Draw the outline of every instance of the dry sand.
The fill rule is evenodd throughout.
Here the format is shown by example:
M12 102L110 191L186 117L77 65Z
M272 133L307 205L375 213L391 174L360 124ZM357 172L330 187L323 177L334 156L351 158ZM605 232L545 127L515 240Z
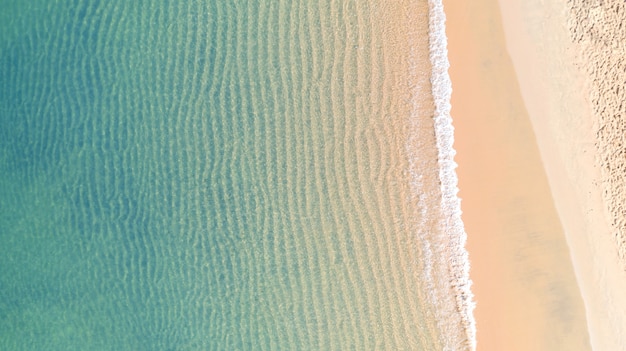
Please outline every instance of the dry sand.
M467 2L445 1L451 77L453 86L452 115L454 119L460 194L471 262L471 275L477 306L475 313L478 332L478 350L590 350L590 343L583 302L574 272L568 244L554 204L529 116L523 100L512 63L507 52L497 0L480 0ZM554 192L564 200L566 195ZM568 230L573 223L565 223Z
M624 180L626 172L626 153L624 140L626 107L624 95L626 44L626 29L622 25L626 20L626 5L621 1L570 1L509 0L500 1L508 47L520 82L521 90L533 124L558 211L562 219L587 313L591 342L594 350L626 350L626 289L624 229L626 217Z

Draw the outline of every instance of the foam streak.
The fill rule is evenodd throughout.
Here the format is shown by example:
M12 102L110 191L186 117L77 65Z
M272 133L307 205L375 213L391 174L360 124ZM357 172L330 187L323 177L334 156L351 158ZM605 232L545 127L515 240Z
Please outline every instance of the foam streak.
M430 20L429 26L430 56L432 67L431 85L435 106L434 121L438 152L442 198L442 210L444 217L444 231L449 237L449 250L448 263L451 276L450 280L455 293L457 309L461 315L462 323L466 333L468 342L473 351L476 347L476 332L473 311L475 306L470 288L471 282L469 275L469 261L468 254L465 249L466 235L461 218L460 200L458 196L458 181L455 170L457 165L454 161L454 156L456 152L453 147L454 137L454 130L450 113L451 107L450 103L452 88L448 73L449 63L447 56L447 38L445 32L445 16L442 0L429 0Z

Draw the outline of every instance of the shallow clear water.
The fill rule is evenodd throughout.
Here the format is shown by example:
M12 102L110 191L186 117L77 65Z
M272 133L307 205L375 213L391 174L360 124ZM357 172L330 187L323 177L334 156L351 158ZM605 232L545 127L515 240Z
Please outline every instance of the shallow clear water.
M384 70L383 33L375 30L373 3L319 1L36 1L16 4L0 1L5 10L0 27L0 320L0 350L291 350L442 349L443 342L418 272L429 264L420 261L422 249L407 218L409 201L404 143L386 122L393 109Z

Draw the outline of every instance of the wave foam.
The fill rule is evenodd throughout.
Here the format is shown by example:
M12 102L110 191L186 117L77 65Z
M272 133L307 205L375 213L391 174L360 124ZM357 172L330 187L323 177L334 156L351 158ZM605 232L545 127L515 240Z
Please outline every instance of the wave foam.
M475 305L470 287L472 283L469 277L469 260L465 245L467 237L461 217L460 200L458 196L458 180L455 170L457 165L454 161L455 151L453 147L454 137L454 130L450 114L451 106L450 102L452 89L448 70L449 66L445 28L446 19L441 0L429 0L430 56L432 67L432 74L431 78L432 92L435 104L435 113L434 117L436 138L437 142L442 198L442 211L445 216L444 229L449 236L449 246L450 254L448 263L452 276L451 281L456 294L456 302L469 343L472 350L476 349L476 330L473 312Z
M439 189L433 192L433 185L427 186L424 176L424 167L429 167L418 151L411 159L412 191L421 213L422 223L418 224L417 233L425 264L422 274L429 301L433 307L444 350L476 350L476 330L473 312L475 305L470 287L472 283L469 277L469 260L465 245L467 237L461 217L460 200L458 196L458 181L455 170L457 165L454 161L455 151L453 147L454 131L450 114L451 82L448 74L447 39L445 32L445 17L442 0L429 0L429 58L431 66L430 82L427 81L428 75L416 65L420 52L420 45L411 45L414 66L412 70L413 88L412 136L408 142L409 151L432 147L427 145L428 140L422 140L417 136L427 128L433 128L436 140ZM423 93L432 94L433 101L424 106ZM428 122L426 113L432 113L433 123ZM433 218L437 224L432 228Z

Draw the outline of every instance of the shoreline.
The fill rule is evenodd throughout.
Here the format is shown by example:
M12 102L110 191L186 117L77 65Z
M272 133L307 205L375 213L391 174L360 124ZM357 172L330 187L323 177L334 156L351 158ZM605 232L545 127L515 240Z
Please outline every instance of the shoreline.
M454 145L454 128L450 112L452 87L448 72L449 66L445 20L445 14L442 0L429 0L430 19L429 32L429 46L432 76L431 81L435 105L434 126L438 152L439 175L442 195L442 209L446 218L444 231L449 238L447 259L456 301L456 308L461 314L461 321L471 350L476 350L476 324L473 314L475 307L469 274L470 262L466 248L467 236L461 217L461 206L458 194L458 178L455 170L457 165L454 161L455 152Z
M470 5L445 1L452 87L452 117L454 122L456 157L463 219L468 237L467 247L471 265L470 275L476 302L477 350L590 350L584 307L563 227L554 202L529 114L533 110L526 107L505 42L497 0L479 0Z
M446 54L445 17L440 0L433 0L426 3L402 1L382 7L380 12L385 35L384 47L395 89L392 94L399 128L404 131L398 135L398 140L406 140L402 151L407 163L398 179L405 179L408 186L406 195L410 209L407 216L413 234L419 243L416 253L422 262L417 279L429 321L422 326L443 349L475 350L475 328L472 314L473 304L470 288L467 254L464 245L465 240L456 193L452 142L453 138L449 115L450 84L447 71L448 63Z

